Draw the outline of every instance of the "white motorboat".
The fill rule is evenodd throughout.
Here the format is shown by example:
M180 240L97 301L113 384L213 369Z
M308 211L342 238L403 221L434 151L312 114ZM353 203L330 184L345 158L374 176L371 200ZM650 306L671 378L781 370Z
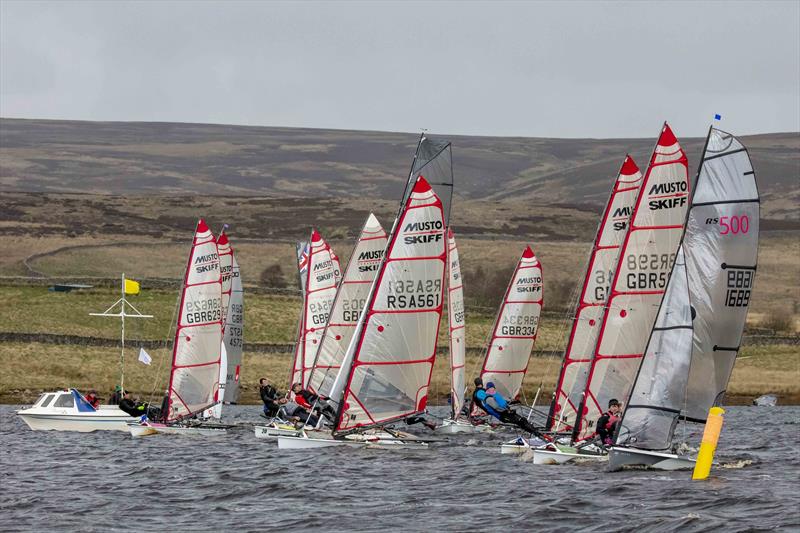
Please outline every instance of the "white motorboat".
M120 431L128 431L127 424L137 420L114 405L103 405L96 409L75 389L67 389L60 391L43 393L31 407L17 411L17 415L33 430L41 431L46 430L88 432L103 430Z

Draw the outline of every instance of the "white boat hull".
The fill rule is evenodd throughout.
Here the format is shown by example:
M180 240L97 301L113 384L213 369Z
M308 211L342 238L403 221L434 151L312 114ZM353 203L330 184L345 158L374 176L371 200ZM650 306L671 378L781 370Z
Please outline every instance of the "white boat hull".
M642 467L650 469L673 471L678 470L693 469L695 465L695 461L687 457L661 452L625 447L612 447L609 453L609 470L618 470L628 467Z
M543 449L533 449L533 464L540 465L557 465L571 462L575 463L592 462L604 462L608 461L608 455L602 454L572 453L559 450Z
M127 424L137 419L120 411L121 415L110 415L100 416L95 413L57 414L27 413L23 411L16 412L30 429L37 431L67 431L82 432L105 431L128 431Z
M342 438L333 438L330 433L318 430L304 431L297 436L278 436L278 448L286 450L293 449L302 449L336 447L341 446L378 448L387 449L411 449L428 448L428 443L418 440L413 435L402 433L397 435L381 430L350 434Z
M173 435L208 436L222 435L226 434L226 428L214 428L194 426L169 426L157 424L142 424L136 423L128 425L128 429L132 437L142 437L160 434Z
M472 434L492 431L491 427L487 425L476 425L467 421L447 419L443 421L443 423L434 430L434 433L441 435L462 434Z
M261 439L275 439L282 436L300 436L301 431L288 424L286 425L255 426L254 429L255 437Z

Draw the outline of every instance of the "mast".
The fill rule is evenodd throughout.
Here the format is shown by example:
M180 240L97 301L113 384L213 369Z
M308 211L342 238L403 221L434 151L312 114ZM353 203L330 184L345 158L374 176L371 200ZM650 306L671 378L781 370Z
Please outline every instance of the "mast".
M121 341L120 364L120 388L124 391L124 375L125 331L125 317L138 318L152 318L154 315L146 315L139 312L131 303L127 301L125 287L127 283L124 272L121 276L121 296L118 300L102 313L89 313L90 316L119 317L121 322ZM112 310L119 305L119 312L112 313ZM129 306L133 313L128 313L125 308Z
M547 423L547 429L558 432L568 430L573 427L586 385L589 370L614 270L618 262L620 247L628 231L630 218L639 193L642 177L638 167L630 155L626 155L618 173L602 215L588 260L583 284L574 315L572 325Z
M526 246L512 276L497 314L481 372L483 383L494 382L498 391L509 400L514 399L519 395L537 335L540 316L543 305L543 276L542 267L530 246Z
M173 354L168 393L169 397L166 421L175 421L202 411L215 403L215 394L218 386L222 332L222 286L219 257L216 240L204 221L199 219L182 286L181 299L173 347Z
M449 354L451 378L451 399L452 419L457 420L464 403L464 395L466 390L465 375L465 322L463 288L463 279L461 273L459 257L453 230L448 228L447 259L448 281L448 315L449 337Z
M670 447L678 420L703 423L710 407L721 403L740 346L756 270L759 221L759 196L753 168L745 147L732 135L711 127L704 148L681 243L682 264L676 263L669 284L668 293L677 292L685 303L677 304L665 297L658 318L684 313L684 328L655 327L651 333L646 354L641 363L617 436L616 443L661 451Z
M345 270L345 274L339 286L331 307L330 317L327 323L314 359L313 367L309 376L308 385L310 389L323 396L329 396L335 379L355 330L371 286L378 270L386 247L387 239L386 233L375 216L370 212L360 233Z
M589 438L595 431L594 424L605 410L610 399L624 397L628 395L641 359L645 351L650 332L656 320L658 311L677 252L683 230L690 189L686 155L666 122L665 122L654 150L631 219L630 228L623 242L614 274L607 306L603 316L579 412L581 416L573 429L573 440Z

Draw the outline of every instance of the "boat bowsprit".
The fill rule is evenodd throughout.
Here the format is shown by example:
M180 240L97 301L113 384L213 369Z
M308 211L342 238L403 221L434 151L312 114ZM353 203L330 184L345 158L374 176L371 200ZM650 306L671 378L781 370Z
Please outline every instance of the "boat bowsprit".
M103 405L95 410L76 389L69 389L60 391L45 393L29 408L16 411L17 415L33 430L46 430L88 432L101 430L128 431L127 424L137 419L129 415L114 405Z

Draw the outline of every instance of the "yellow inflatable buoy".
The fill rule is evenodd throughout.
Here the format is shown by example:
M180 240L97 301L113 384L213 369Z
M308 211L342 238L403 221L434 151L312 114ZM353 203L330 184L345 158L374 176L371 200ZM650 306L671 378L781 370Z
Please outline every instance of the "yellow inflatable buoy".
M719 407L712 407L709 412L695 466L692 478L694 480L699 480L706 479L709 475L712 464L715 451L722 428L724 410Z

